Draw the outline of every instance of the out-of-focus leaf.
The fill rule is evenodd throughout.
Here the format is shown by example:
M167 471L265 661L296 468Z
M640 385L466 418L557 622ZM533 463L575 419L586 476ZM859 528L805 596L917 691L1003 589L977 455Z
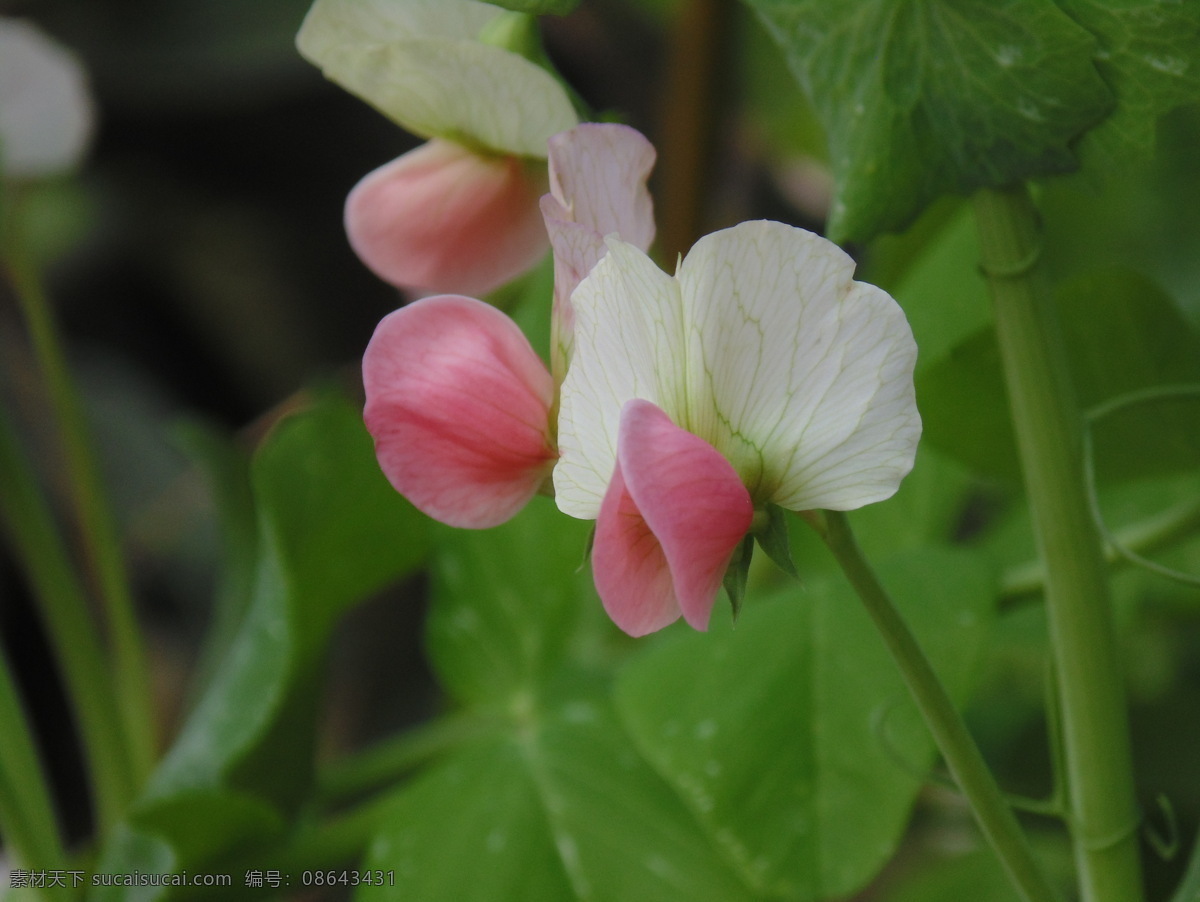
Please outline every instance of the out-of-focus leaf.
M428 521L390 487L379 468L359 410L340 398L329 397L299 415L285 420L259 451L253 463L253 478L264 538L279 557L304 638L319 642L335 617L350 605L412 570L425 558L429 546Z
M840 579L821 579L769 602L749 606L736 631L707 635L687 634L651 650L627 666L618 683L618 707L639 748L683 797L724 855L756 891L801 900L817 900L849 894L867 882L896 847L920 783L919 775L932 761L933 746L881 641L849 587ZM989 567L979 555L927 549L894 558L881 574L952 694L963 699L988 629L994 590Z
M360 887L356 898L364 900L417 899L427 902L737 902L754 898L717 856L680 800L639 756L624 735L603 692L575 691L556 704L528 709L512 723L512 730L468 747L400 792L364 863L364 868L395 874L395 885Z
M899 884L883 894L880 902L960 902L966 898L974 902L1012 902L1014 896L1011 882L1002 869L996 856L990 849L983 848L952 858L942 858L902 879ZM1065 895L1069 894L1071 867L1070 851L1060 843L1047 842L1043 837L1035 837L1035 853Z
M913 470L905 478L895 496L885 502L868 506L855 513L855 536L870 559L894 553L950 543L955 540L966 500L973 483L968 470L956 461L941 454L927 444L919 446Z
M569 643L578 638L581 625L592 624L601 635L615 636L615 628L600 622L603 617L588 568L580 568L591 523L563 516L548 499L536 498L518 517L500 527L482 531L453 531L440 543L434 562L433 604L428 619L427 647L432 662L447 689L461 701L484 704L505 701L515 694L530 692L562 663Z
M134 855L150 836L167 843L176 859L175 867L195 870L234 852L246 854L246 824L254 824L253 839L268 841L298 804L311 778L314 731L325 642L336 617L352 604L416 567L427 551L426 520L392 490L380 472L358 411L340 398L329 396L279 424L257 453L251 475L258 525L258 558L251 601L229 651L136 808L129 837L142 836L126 852ZM108 854L117 862L124 860L119 846Z
M221 559L210 622L201 660L197 666L194 684L197 689L203 688L213 677L229 649L253 597L256 570L259 553L258 528L250 475L250 455L229 438L199 423L187 423L179 430L180 442L185 450L202 469L207 480L219 525Z
M1078 167L1071 143L1110 112L1114 97L1095 69L1096 39L1048 0L952 0L864 0L854 3L829 3L818 0L746 0L784 50L792 71L811 99L830 139L830 159L837 186L828 228L833 240L866 240L881 232L904 229L931 200L943 193L967 194L983 186L999 186L1034 176L1070 171Z
M1075 279L1060 292L1060 309L1070 369L1080 403L1084 409L1124 393L1157 385L1200 383L1200 338L1160 289L1134 273L1110 270ZM990 328L969 338L954 349L950 356L916 377L926 439L984 474L1014 480L1019 478L1018 458L1008 414L998 350ZM1114 481L1195 468L1200 457L1200 421L1194 401L1178 400L1150 403L1125 410L1104 419L1094 429L1097 476L1102 481Z
M1200 103L1164 116L1156 130L1157 149L1152 160L1135 161L1121 168L1119 177L1108 180L1098 192L1087 173L1046 184L1038 203L1045 222L1045 246L1043 257L1048 271L1057 282L1094 270L1099 260L1105 265L1129 268L1144 274L1167 291L1194 324L1200 325L1200 255L1194 252L1200 245L1200 219L1193 204L1180 203L1180 199L1200 196L1200 168L1196 164L1196 149L1200 144Z
M991 305L986 285L978 270L978 240L975 224L968 208L961 207L941 223L935 236L929 239L911 263L902 267L895 262L884 268L891 270L902 269L902 273L891 285L886 278L879 284L892 293L905 312L918 346L918 372L941 361L959 342L992 322ZM890 250L901 239L885 238Z

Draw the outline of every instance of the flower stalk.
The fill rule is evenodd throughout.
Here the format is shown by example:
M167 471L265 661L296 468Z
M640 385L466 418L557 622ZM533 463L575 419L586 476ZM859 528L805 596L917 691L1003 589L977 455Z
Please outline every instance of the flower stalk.
M1128 720L1102 541L1090 510L1084 476L1082 420L1065 366L1065 351L1051 297L1038 264L1040 239L1037 213L1026 186L980 192L973 201L981 242L982 267L993 298L996 331L1038 549L1045 566L1045 599L1058 692L1070 825L1083 902L1138 902L1143 896L1137 841L1139 815L1135 799Z
M825 542L865 607L893 657L951 773L970 804L978 825L1025 902L1049 902L1058 898L1039 867L1012 810L948 694L918 642L860 550L844 512L827 510L823 516L804 516Z

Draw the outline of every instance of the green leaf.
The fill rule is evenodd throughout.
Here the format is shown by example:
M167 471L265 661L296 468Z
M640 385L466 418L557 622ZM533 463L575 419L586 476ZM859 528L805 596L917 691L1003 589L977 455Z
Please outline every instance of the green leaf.
M548 499L537 498L513 521L485 531L444 530L433 564L433 600L427 624L427 648L432 663L446 688L460 701L480 704L503 703L538 686L561 664L571 643L583 635L615 637L616 629L606 622L588 570L578 568L592 523L563 516Z
M792 71L808 94L828 135L836 189L827 232L835 241L866 240L881 232L904 229L931 200L943 193L969 194L977 189L1078 168L1071 144L1111 110L1113 95L1094 67L1096 39L1048 0L865 0L853 3L829 3L822 0L746 0L784 50Z
M951 858L939 858L903 875L898 884L880 897L882 902L960 902L966 898L974 902L1012 902L1014 897L1012 885L991 849L982 848ZM1070 895L1072 870L1069 849L1062 843L1035 834L1034 839L1039 860L1047 864L1055 883L1066 898Z
M1072 377L1081 406L1085 409L1124 393L1157 385L1200 383L1200 338L1160 289L1134 273L1112 269L1073 279L1060 292L1060 310ZM917 376L917 389L928 441L984 474L1016 481L1019 477L1015 442L1009 421L1002 372L993 333L989 328L962 342L947 358ZM1200 418L1195 416L1195 402L1180 400L1137 406L1104 419L1094 429L1097 475L1102 483L1195 468L1200 452Z
M1098 37L1100 49L1095 66L1119 101L1114 113L1085 136L1080 146L1081 157L1092 169L1108 173L1136 158L1150 156L1155 146L1155 125L1162 114L1188 103L1200 101L1200 6L1193 2L1171 2L1167 0L1055 0L1064 11Z
M865 884L896 848L921 780L917 777L933 760L933 745L879 636L844 580L821 580L748 610L735 632L684 635L650 650L627 666L618 683L617 705L642 753L674 785L726 857L756 891L801 900L818 900L850 894ZM896 558L881 573L952 694L962 700L987 631L993 592L990 570L981 557L964 552L928 550Z
M677 796L636 753L617 721L603 692L575 690L553 707L531 710L512 730L469 746L401 791L363 866L396 874L396 886L361 887L356 897L366 902L400 898L434 902L559 902L584 899L599 902L737 902L753 898L721 862Z
M258 559L250 604L224 659L136 807L130 824L137 835L165 841L181 867L196 870L208 859L247 844L244 825L254 823L253 839L267 842L302 800L311 778L320 682L326 641L337 616L354 603L415 568L427 553L426 520L392 490L379 470L358 410L342 399L328 395L276 427L254 458L251 474L258 526Z
M259 507L262 534L270 550L274 552L287 579L290 598L303 632L300 637L315 643L321 640L334 620L346 608L416 568L425 558L429 549L428 520L392 489L380 471L358 407L331 395L317 402L312 408L282 422L258 453L253 465L253 480Z
M979 251L976 226L969 207L961 205L947 215L937 215L936 232L893 280L885 278L901 264L883 262L880 285L891 292L903 309L913 331L918 347L918 371L928 368L944 358L959 342L992 322L992 308L986 284L978 270ZM886 236L876 243L885 258L900 243L910 239L908 234L901 238Z
M216 674L230 648L253 597L259 553L258 526L250 474L249 454L232 439L199 422L188 422L177 430L179 442L204 473L216 511L220 538L220 562L210 621L201 657L193 677L193 693L203 690Z

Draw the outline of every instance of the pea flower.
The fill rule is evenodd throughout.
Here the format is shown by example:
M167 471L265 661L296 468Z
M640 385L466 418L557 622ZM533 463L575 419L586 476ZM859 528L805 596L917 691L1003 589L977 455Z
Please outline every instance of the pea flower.
M572 293L574 354L561 391L558 437L560 458L553 474L557 504L567 515L597 520L592 560L596 588L613 621L632 636L653 632L682 616L692 627L704 630L733 552L754 524L755 512L772 503L788 510L853 509L891 496L913 464L920 427L912 379L917 350L902 310L883 290L852 280L853 261L833 244L806 231L771 222L750 222L701 238L670 277L637 248L609 237L607 254Z
M452 526L478 528L498 525L515 515L536 493L546 488L558 454L555 440L558 379L552 376L515 323L493 307L466 296L442 295L419 300L388 315L378 326L364 355L363 376L367 400L364 417L382 469L394 487L425 513ZM651 203L644 184L655 154L648 141L633 129L620 125L586 124L551 139L549 150L551 193L542 200L555 250L555 347L566 354L570 344L569 292L605 251L603 234L620 232L644 249L654 237Z
M566 91L553 74L512 49L529 42L533 18L474 0L315 0L296 38L299 51L335 82L372 105L408 131L431 141L367 174L350 193L344 213L351 246L371 271L397 287L470 294L485 293L533 266L546 251L546 237L538 202L545 189L546 139L579 121Z

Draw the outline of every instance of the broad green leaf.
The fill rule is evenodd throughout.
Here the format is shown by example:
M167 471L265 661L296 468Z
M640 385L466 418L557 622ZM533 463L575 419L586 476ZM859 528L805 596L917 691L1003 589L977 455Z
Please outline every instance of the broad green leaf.
M328 395L276 427L253 460L251 477L258 524L258 558L250 604L225 657L135 809L131 824L136 833L166 841L179 867L197 869L208 859L249 841L242 831L249 808L256 810L254 840L269 841L301 799L311 779L314 732L325 643L337 616L352 604L415 568L426 552L426 520L392 490L379 470L358 410L339 398ZM198 835L212 838L197 847Z
M724 855L756 891L801 900L819 900L848 894L863 886L896 848L925 769L932 761L933 745L882 642L845 581L824 578L765 603L748 605L735 632L683 635L649 650L623 670L618 685L617 705L641 751L682 796ZM972 553L926 550L895 557L881 574L953 696L963 699L989 625L993 591L989 566Z
M1001 867L995 854L985 847L950 858L941 856L902 876L897 884L880 896L881 902L962 902L965 898L975 902L1013 902L1014 894L1012 883ZM1070 896L1072 866L1069 848L1050 837L1034 834L1033 841L1036 856L1044 865L1064 898Z
M362 887L355 898L363 900L419 899L423 902L735 902L753 898L717 856L680 800L638 755L621 729L603 692L574 691L552 708L532 709L507 732L468 747L400 792L362 866L396 874L396 886Z
M937 234L928 240L914 260L902 267L902 272L892 285L888 280L881 281L881 286L890 291L904 310L918 346L918 373L944 358L957 344L991 322L991 304L986 284L978 270L979 251L976 227L969 207L961 206L937 224ZM888 236L880 241L886 244L885 252L894 248L899 239ZM900 264L894 263L884 269L895 270Z
M1200 104L1194 104L1164 116L1156 130L1155 157L1122 167L1118 178L1109 179L1098 192L1093 177L1086 171L1072 178L1049 182L1039 196L1039 209L1045 221L1045 243L1043 259L1052 279L1061 280L1094 270L1097 262L1137 270L1165 289L1194 324L1200 325L1200 253L1200 222L1195 205L1180 200L1200 196L1200 168L1196 164L1196 148L1200 146Z
M476 703L502 702L537 688L562 662L570 642L591 626L598 634L613 636L616 629L605 623L588 568L581 568L591 523L563 516L548 499L537 498L511 522L487 531L445 530L433 562L433 603L427 623L427 645L430 658L445 687L461 701Z
M167 874L177 872L181 866L170 845L156 836L121 825L100 857L95 869L95 873L114 874ZM89 902L129 902L132 896L139 902L149 902L167 897L167 887L149 887L139 888L135 897L128 886L101 886L90 888L86 896Z
M319 641L336 616L355 603L412 570L424 559L428 549L428 521L390 487L378 466L359 409L339 398L327 397L303 413L283 421L259 451L252 468L263 536L278 556L304 638Z
M1159 288L1134 273L1113 270L1074 279L1060 291L1060 309L1070 369L1079 402L1084 410L1124 393L1157 385L1200 383L1200 338ZM925 439L984 474L1014 480L1019 478L1018 458L1007 410L1000 359L990 328L965 340L943 361L917 375L917 389L925 425ZM1094 428L1098 479L1107 482L1194 468L1200 458L1200 417L1196 416L1196 402L1179 400L1141 405L1106 418Z
M855 513L855 537L871 560L896 552L909 551L932 545L944 545L953 542L960 527L964 508L973 484L969 471L958 462L939 453L926 442L919 447L914 468L901 484L897 494L885 502L865 507Z
M1082 159L1091 168L1104 174L1134 158L1148 156L1154 150L1156 121L1164 113L1183 104L1200 101L1200 3L1165 0L1055 0L1063 10L1098 37L1099 46L1096 67L1119 101L1112 114L1084 137L1079 149Z
M253 597L259 551L258 527L250 475L249 454L231 439L198 422L183 424L179 431L179 440L186 452L204 472L216 512L221 543L220 562L209 625L202 654L192 679L194 692L204 689L221 666Z
M828 134L836 189L828 229L833 240L866 240L881 232L904 229L930 201L942 193L970 193L977 189L1078 168L1071 144L1112 109L1113 95L1092 64L1097 51L1095 38L1048 0L865 0L852 3L828 3L821 0L746 0L784 50L791 69L810 98Z

